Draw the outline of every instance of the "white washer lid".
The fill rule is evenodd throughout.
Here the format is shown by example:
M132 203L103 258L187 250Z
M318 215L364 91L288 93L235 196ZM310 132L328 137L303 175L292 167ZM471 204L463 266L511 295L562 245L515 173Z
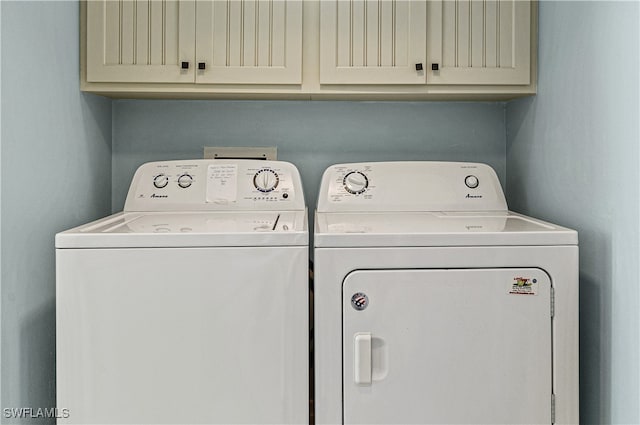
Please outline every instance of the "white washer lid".
M55 240L56 248L131 248L158 247L277 246L308 246L307 211L279 211L235 212L122 212L57 234Z
M578 239L576 231L522 215L507 211L492 211L468 212L390 212L360 213L316 213L314 243L316 247L350 247L471 246L524 246L577 245Z

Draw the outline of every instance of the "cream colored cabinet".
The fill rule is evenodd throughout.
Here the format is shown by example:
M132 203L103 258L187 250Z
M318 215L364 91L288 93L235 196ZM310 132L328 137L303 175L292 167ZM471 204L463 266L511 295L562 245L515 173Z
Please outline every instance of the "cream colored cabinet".
M530 76L531 5L529 1L512 0L322 0L321 5L321 28L320 41L321 61L320 84L437 84L494 85L529 84Z
M93 0L87 2L86 35L86 82L161 83L231 84L300 84L302 61L302 3L298 0L218 0L212 1L190 0Z
M81 40L82 58L81 89L109 96L206 98L371 99L410 100L432 99L503 100L536 93L537 5L536 0L82 0Z
M136 82L140 83L153 82L193 82L195 74L192 61L194 56L194 37L195 1L107 1L87 1L87 48L86 52L87 80L91 82ZM191 61L188 69L181 69L181 61Z
M206 64L204 72L198 71L196 83L278 84L300 84L302 64L302 3L298 0L285 1L281 0L214 0L214 1L196 1L196 56L198 64Z
M429 0L427 14L428 18L427 49L429 68L427 84L480 84L507 85L530 84L531 34L531 5L529 1L517 0Z
M322 0L320 6L320 53L320 84L425 84L424 64L426 60L426 1L386 0Z

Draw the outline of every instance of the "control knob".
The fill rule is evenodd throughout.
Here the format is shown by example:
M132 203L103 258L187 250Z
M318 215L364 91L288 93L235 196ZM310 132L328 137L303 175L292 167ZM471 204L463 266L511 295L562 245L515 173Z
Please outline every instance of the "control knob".
M155 176L153 182L154 186L159 189L166 187L169 182L169 179L167 175L163 174L158 174L160 175Z
M479 185L479 181L477 177L473 175L469 175L465 177L465 184L468 188L473 189L477 188Z
M279 176L273 169L265 168L258 171L255 175L253 181L255 187L258 191L263 192L270 192L274 190L278 185L279 181Z
M178 178L178 186L181 188L187 188L191 186L193 182L193 177L187 173L180 175Z
M363 193L367 189L369 182L367 177L361 172L357 171L353 171L346 174L343 180L343 184L346 191L352 194L359 194Z

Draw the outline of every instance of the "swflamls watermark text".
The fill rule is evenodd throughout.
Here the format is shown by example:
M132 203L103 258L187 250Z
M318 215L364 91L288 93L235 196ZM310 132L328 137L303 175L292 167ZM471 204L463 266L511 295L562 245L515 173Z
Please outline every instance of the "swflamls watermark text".
M47 418L53 418L60 419L69 418L70 414L68 408L26 408L23 407L19 408L3 408L3 417L9 419L24 419Z

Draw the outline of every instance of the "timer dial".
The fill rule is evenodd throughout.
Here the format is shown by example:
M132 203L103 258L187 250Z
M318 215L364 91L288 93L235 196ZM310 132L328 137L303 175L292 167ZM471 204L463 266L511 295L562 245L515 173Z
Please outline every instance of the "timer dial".
M193 182L193 177L187 173L180 175L178 178L178 186L181 188L187 188L191 186Z
M279 176L273 169L265 168L258 171L255 175L253 181L255 187L258 191L263 192L271 192L278 186L279 182Z
M368 178L361 172L357 171L353 171L346 174L343 180L343 184L346 191L352 194L360 194L366 191L369 183Z
M160 175L155 176L153 182L154 186L159 189L163 188L167 186L169 182L169 179L167 175L163 174L158 174Z

